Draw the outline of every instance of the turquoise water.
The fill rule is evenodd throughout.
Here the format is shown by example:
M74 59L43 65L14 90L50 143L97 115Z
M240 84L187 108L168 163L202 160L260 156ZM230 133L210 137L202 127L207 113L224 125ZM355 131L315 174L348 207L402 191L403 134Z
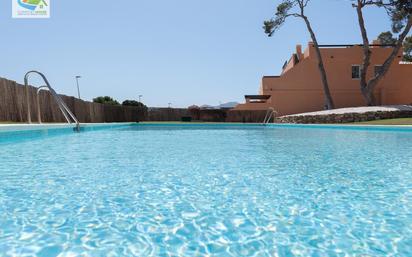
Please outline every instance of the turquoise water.
M0 256L76 256L82 253L87 256L346 256L412 256L412 132L376 131L288 127L196 126L183 128L178 126L132 126L119 128L79 133L40 133L36 136L0 137Z

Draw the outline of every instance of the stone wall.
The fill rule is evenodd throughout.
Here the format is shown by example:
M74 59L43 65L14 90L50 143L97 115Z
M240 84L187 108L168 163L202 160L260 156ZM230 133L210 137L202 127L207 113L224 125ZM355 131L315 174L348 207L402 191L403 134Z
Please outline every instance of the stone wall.
M378 111L376 112L354 113L337 114L321 115L313 115L291 116L286 116L277 118L276 122L281 123L289 123L312 124L319 124L342 123L347 123L369 121L385 119L406 118L412 117L412 111Z

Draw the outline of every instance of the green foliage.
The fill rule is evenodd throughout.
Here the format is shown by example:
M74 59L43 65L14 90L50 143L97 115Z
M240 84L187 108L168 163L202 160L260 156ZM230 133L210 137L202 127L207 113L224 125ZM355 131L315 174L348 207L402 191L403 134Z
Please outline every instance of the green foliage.
M93 102L98 103L112 105L120 105L120 103L116 100L115 100L112 98L108 96L99 96L101 97L97 97L93 99Z
M266 34L270 37L272 36L275 31L275 26L276 28L275 20L273 19L269 19L271 20L264 21L264 26L263 26L265 33Z
M392 23L392 32L396 33L400 33L407 23L409 18L412 14L412 0L362 0L361 3L362 7L371 6L375 6L385 8L389 16ZM354 2L353 6L357 6L356 2L359 2L356 0L351 1Z
M403 61L412 62L412 36L408 36L410 37L406 37L403 43L404 52ZM382 43L380 44L386 44L391 45L396 44L397 40L390 31L386 31L388 32L383 32L379 35L377 39Z
M286 18L295 14L290 14L290 10L294 7L295 3L295 1L291 0L284 0L277 6L277 10L275 14L275 17L269 20L264 21L264 25L263 27L265 32L269 37L273 35L284 23L286 20Z
M410 36L406 38L404 42L404 56L403 60L405 61L412 62L412 36Z
M125 106L133 106L138 107L147 108L147 106L140 102L135 100L127 100L123 101L122 105Z
M377 39L380 41L380 44L387 45L392 45L396 44L397 40L395 39L393 35L390 31L385 31L387 32L382 32L378 37Z
M383 1L385 5L384 5L387 11L390 16L392 24L392 31L395 33L400 33L405 26L409 18L412 14L412 1L410 0L389 0L389 2L385 1Z

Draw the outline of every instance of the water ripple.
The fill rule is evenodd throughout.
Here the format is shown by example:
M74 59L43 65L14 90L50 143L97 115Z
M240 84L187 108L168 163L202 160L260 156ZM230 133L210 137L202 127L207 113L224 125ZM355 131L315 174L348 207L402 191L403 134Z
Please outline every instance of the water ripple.
M70 134L29 141L22 140L15 143L0 144L0 255L11 256L298 256L412 256L412 135L408 133L299 129L152 129L130 128L110 131L105 130L78 134Z

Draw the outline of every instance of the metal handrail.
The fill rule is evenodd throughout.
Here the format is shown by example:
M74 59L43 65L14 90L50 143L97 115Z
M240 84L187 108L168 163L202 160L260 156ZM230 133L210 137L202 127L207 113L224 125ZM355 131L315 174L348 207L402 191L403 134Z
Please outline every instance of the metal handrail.
M37 109L38 123L41 124L42 124L41 115L40 103L39 94L42 90L48 90L48 87L44 85L37 88L36 97L37 105ZM69 118L65 112L62 112L67 122L67 123L71 123ZM59 107L60 109L60 106Z
M267 111L264 119L263 124L267 124L270 123L270 122L273 117L273 121L275 121L277 114L278 114L276 110L272 107L270 107Z
M29 93L29 86L28 79L30 74L33 73L37 74L42 77L46 85L42 86L37 89L37 103L39 123L41 123L40 111L40 107L38 95L41 90L47 88L58 105L58 106L65 118L69 124L72 124L72 120L76 125L76 129L78 132L80 128L80 124L79 122L75 116L70 110L63 100L61 98L51 86L44 74L40 72L34 70L26 73L24 79L26 91L27 111L27 117L28 123L32 123L31 118L30 100Z

